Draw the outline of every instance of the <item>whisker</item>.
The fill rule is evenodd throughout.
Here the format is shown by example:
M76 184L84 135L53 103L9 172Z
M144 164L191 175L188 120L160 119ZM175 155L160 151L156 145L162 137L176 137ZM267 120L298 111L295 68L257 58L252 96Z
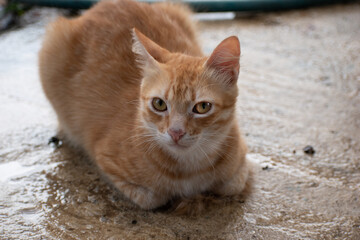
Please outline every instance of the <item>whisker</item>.
M209 158L205 151L201 148L201 145L199 145L197 146L200 151L204 154L206 159L212 168L213 169L212 173L213 171L213 178L214 178L216 177L215 168L212 162Z

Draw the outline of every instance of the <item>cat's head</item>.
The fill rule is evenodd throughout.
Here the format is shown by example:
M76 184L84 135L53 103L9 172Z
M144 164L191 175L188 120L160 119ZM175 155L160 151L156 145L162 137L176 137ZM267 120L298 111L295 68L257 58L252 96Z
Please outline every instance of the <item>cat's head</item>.
M215 151L219 144L224 139L233 123L235 110L236 99L238 94L237 81L239 70L240 44L238 38L233 36L222 41L215 49L209 57L194 57L179 53L172 53L158 45L134 28L134 39L133 50L137 58L137 62L142 70L143 79L141 84L139 112L143 123L148 132L161 147L169 152L175 157L181 157L184 153L195 152L202 152L206 155L210 151Z

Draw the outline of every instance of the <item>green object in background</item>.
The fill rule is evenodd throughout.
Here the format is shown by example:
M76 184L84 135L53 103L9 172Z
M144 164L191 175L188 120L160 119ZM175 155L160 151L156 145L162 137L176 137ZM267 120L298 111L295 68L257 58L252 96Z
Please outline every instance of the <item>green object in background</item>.
M344 2L340 0L211 0L184 0L180 1L174 1L176 2L180 2L188 4L194 11L201 12L222 12L231 11L235 12L250 11L267 11L286 10L303 8L328 4L332 4L338 2ZM14 2L32 5L42 6L63 8L80 9L86 9L90 7L94 4L98 2L97 0L12 0ZM163 2L156 0L139 0L139 2L149 2L147 3Z

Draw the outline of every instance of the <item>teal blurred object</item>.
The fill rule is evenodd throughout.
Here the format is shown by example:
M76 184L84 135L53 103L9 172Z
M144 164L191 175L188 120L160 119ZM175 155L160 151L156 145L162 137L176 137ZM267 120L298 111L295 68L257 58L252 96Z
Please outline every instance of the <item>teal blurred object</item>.
M296 9L342 2L345 2L340 0L211 0L184 0L180 1L173 1L176 2L180 2L188 4L194 11L201 12L225 12L230 11L234 12L255 11L272 11ZM42 6L63 8L80 9L86 9L90 7L94 4L98 2L97 0L13 0L13 2L22 3L32 5ZM164 1L152 0L139 0L139 2L147 2L149 3L162 2Z

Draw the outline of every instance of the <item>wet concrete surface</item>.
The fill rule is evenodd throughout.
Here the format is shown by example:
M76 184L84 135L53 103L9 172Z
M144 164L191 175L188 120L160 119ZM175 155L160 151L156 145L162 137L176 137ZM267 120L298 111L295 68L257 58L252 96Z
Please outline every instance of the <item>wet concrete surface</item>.
M299 11L241 16L235 19L211 20L201 20L199 24L201 38L206 52L210 52L222 38L235 34L239 36L242 48L239 102L239 120L249 147L248 159L255 163L253 191L245 202L225 201L210 206L207 212L198 217L177 216L171 213L142 211L113 190L101 177L95 166L64 143L59 149L48 144L48 139L56 133L56 119L41 90L37 69L37 53L40 47L45 25L60 13L50 9L38 10L38 20L20 29L4 33L0 37L0 239L360 239L360 5L355 3ZM310 144L316 151L314 155L304 154L303 148Z

